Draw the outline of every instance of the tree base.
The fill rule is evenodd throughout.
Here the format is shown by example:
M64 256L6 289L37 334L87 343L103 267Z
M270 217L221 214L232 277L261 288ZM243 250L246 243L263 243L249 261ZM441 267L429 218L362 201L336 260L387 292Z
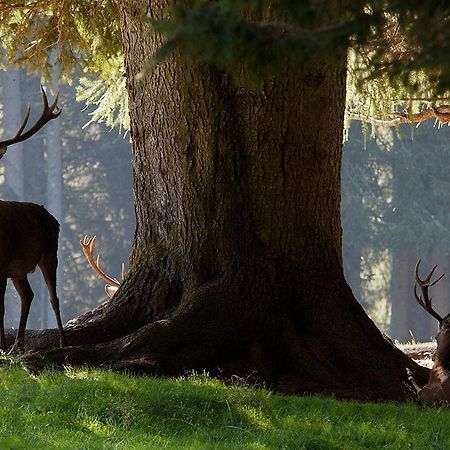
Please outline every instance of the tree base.
M27 331L26 349L36 351L24 357L33 370L39 370L49 365L83 364L108 367L133 373L151 375L177 375L192 371L206 372L227 379L237 376L244 378L255 373L275 391L290 394L332 394L337 397L364 400L403 400L416 397L407 380L406 368L410 368L420 385L427 382L428 370L417 365L382 335L355 300L341 275L327 277L312 285L312 274L298 271L302 276L289 276L289 271L274 269L278 265L259 266L257 273L253 271L245 276L223 278L207 282L189 290L163 289L164 299L157 300L162 307L170 302L171 308L165 319L153 320L143 326L137 318L139 312L152 310L154 315L161 314L160 310L154 308L154 303L146 304L142 296L135 308L125 308L137 281L129 280L111 301L67 324L65 331L70 347L58 348L57 330ZM278 291L273 289L273 285L284 287ZM310 284L301 282L303 276ZM8 337L12 343L13 336L10 332Z

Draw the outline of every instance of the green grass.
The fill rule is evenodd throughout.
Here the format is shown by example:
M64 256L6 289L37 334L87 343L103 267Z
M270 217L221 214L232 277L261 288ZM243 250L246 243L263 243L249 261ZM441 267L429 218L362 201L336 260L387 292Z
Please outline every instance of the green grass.
M277 396L263 390L256 390L240 387L226 387L219 381L203 376L194 376L183 379L155 379L126 376L107 371L68 368L63 372L45 373L35 377L19 366L0 365L0 449L177 449L181 448L206 449L399 449L450 449L450 411L443 409L425 409L412 404L365 404L354 402L340 402L330 398Z

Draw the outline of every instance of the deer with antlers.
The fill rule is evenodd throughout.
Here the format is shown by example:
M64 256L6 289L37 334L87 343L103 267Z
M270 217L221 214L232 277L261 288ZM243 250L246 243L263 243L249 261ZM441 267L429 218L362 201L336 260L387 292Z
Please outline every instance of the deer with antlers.
M61 347L66 345L60 313L59 304L56 288L57 253L59 229L59 223L44 207L31 203L7 201L0 201L0 350L6 350L4 323L4 301L7 278L11 279L20 297L21 303L21 313L20 322L14 345L11 350L12 353L23 350L25 330L30 308L34 295L27 278L28 273L32 272L39 266L47 286L58 327ZM26 140L35 134L49 121L55 119L61 114L61 109L57 106L58 95L49 107L47 96L41 86L43 109L42 114L38 119L28 130L24 131L27 125L31 109L29 105L24 119L14 137L0 141L0 158L4 156L8 146Z
M430 373L428 383L421 388L413 377L412 373L408 368L408 378L415 389L420 400L425 403L432 404L450 402L450 313L443 318L432 308L432 299L429 295L429 288L435 285L446 275L444 273L432 282L432 278L437 266L434 266L424 280L419 277L419 268L421 260L416 263L415 274L414 295L418 303L432 316L439 322L439 331L436 336L437 344L433 367ZM420 287L422 294L420 297L417 292L417 287Z

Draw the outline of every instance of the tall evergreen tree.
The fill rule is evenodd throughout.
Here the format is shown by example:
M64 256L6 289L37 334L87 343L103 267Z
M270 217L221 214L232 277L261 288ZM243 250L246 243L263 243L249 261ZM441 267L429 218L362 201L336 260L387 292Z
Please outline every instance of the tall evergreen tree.
M347 48L355 43L369 46L370 66L380 74L388 70L393 83L410 82L410 75L427 69L429 85L438 93L449 86L450 71L441 49L450 41L446 23L450 9L435 2L326 2L260 1L174 2L167 0L139 0L117 3L129 97L137 226L129 273L121 289L110 303L79 318L67 327L67 336L73 347L45 352L46 360L93 363L106 362L150 372L178 373L187 369L221 369L226 373L257 371L277 389L292 392L316 391L371 398L405 398L407 366L423 381L427 373L390 344L363 312L344 280L341 253L340 202L340 169L344 120ZM70 3L72 18L55 9L48 22L53 28L65 18L59 29L61 65L75 47L84 44L72 30L89 22L91 8L82 1ZM402 46L385 51L393 16L403 36ZM29 345L43 349L56 343L52 332L35 334ZM114 9L108 1L97 20L101 37L109 26L101 21ZM51 33L36 51L34 62L44 59L52 37ZM18 33L11 41L11 48L24 48ZM44 20L43 28L24 29L25 36L48 27ZM441 42L432 57L429 45ZM145 16L157 32L151 34Z

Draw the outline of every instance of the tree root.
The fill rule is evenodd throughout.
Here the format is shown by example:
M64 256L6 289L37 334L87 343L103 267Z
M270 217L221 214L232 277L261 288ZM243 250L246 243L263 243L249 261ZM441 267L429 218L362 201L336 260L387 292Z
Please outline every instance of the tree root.
M332 282L314 286L313 290L307 292L296 271L291 274L280 265L260 263L257 269L239 273L239 277L225 277L208 281L195 288L184 288L182 298L171 304L177 307L164 318L146 323L141 318L130 324L122 324L121 333L111 332L108 321L135 317L140 308L122 318L115 313L113 304L104 306L106 311L93 313L94 333L86 316L67 326L69 344L77 343L69 347L49 349L44 343L57 345L57 335L51 330L42 331L38 336L45 336L41 344L36 336L31 346L40 352L25 355L24 359L33 370L41 370L49 365L86 364L145 374L177 375L191 370L206 371L226 378L236 375L244 377L255 372L275 389L287 393L331 393L346 398L403 400L412 396L407 382L406 367L411 369L419 383L426 383L428 370L420 367L385 339L356 302L344 281L337 276ZM166 308L170 289L163 278L153 292ZM120 307L131 302L123 292L116 301L120 303ZM309 280L312 275L304 273L304 277ZM180 298L180 292L176 290L175 298ZM313 305L309 298L318 299ZM282 286L279 291L273 286ZM140 298L141 306L146 301Z
M136 346L136 342L143 338L150 338L154 342L158 342L166 337L169 326L169 321L159 321L143 327L133 334L117 339L107 343L93 344L55 348L38 352L28 353L21 358L32 370L39 371L51 366L60 365L72 365L111 366L125 359L132 353Z
M176 287L178 283L171 267L169 255L161 257L156 261L147 261L147 265L143 268L138 268L140 276L127 278L116 293L113 298L103 303L97 307L67 322L63 329L69 345L76 346L109 342L132 333L141 327L158 320L164 319L174 311L180 302L180 294ZM25 334L25 347L27 351L44 351L59 345L58 329L48 329L46 330L27 330ZM12 346L17 332L13 330L6 330L6 343L8 347ZM147 292L149 296L143 296L141 292Z
M157 321L141 327L133 333L106 343L84 345L53 349L25 355L24 359L32 371L39 371L50 365L86 365L106 367L116 370L148 375L179 375L191 370L206 370L211 374L228 379L236 375L245 376L254 371L277 391L292 394L314 393L332 394L341 398L351 398L363 400L404 400L415 396L407 384L406 367L410 368L420 379L426 378L426 369L421 368L386 340L385 347L378 355L386 354L386 358L392 366L391 383L383 383L378 373L380 369L379 364L362 366L358 354L342 356L350 366L342 365L338 358L330 361L328 350L322 349L330 344L324 340L311 349L304 335L294 334L288 319L284 318L285 328L292 330L287 335L273 336L274 341L268 347L257 333L246 334L248 329L252 330L256 328L246 320L230 319L225 330L217 326L218 308L225 317L222 299L211 297L212 291L216 294L221 291L216 284L200 291L201 299L197 296L191 305L180 309L171 319ZM360 364L360 371L355 373L355 365ZM397 357L399 362L396 366L391 361ZM232 311L236 305L228 304ZM284 360L284 366L279 365Z

